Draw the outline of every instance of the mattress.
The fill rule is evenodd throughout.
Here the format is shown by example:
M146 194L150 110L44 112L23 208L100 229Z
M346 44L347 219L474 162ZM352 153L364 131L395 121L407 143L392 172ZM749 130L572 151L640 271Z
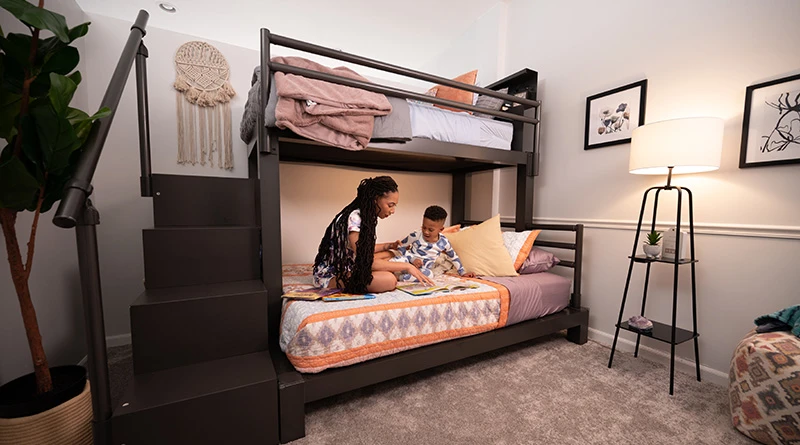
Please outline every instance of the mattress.
M305 301L285 301L281 320L280 347L297 370L306 373L317 373L329 368L340 367L418 347L498 329L509 324L557 312L568 305L570 280L556 275L543 273L503 279L493 278L489 280L444 276L436 277L437 284L475 284L478 288L419 296L412 296L398 290L379 294L375 299L337 302ZM287 291L311 287L311 265L283 265L283 289Z
M513 127L512 123L477 117L464 112L455 112L427 105L410 102L410 110L412 137L431 139L446 142L473 145L491 148L510 150L513 136Z
M408 116L404 114L406 110L406 100L389 97L394 109L402 115L394 112L387 116L376 118L376 124L373 133L373 138L381 142L396 142L409 141L409 137L420 138L506 150L510 150L513 136L513 127L512 123L485 118L480 118L465 112L455 112L435 107L430 104L422 104L408 101ZM256 68L253 77L253 81L245 107L239 135L248 146L248 153L255 144L255 131L258 105L260 98L260 84L257 80L259 72ZM275 109L277 102L277 93L275 89L275 82L271 82L270 101L265 110L265 125L275 126Z

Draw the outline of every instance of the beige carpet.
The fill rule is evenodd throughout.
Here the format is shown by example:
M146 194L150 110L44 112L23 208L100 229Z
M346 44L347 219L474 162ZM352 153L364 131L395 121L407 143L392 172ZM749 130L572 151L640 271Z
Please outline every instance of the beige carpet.
M613 369L607 369L609 349L592 341L580 347L559 336L553 336L386 383L314 403L307 407L306 438L291 443L295 445L330 444L551 444L754 444L730 425L726 389L710 383L700 383L688 375L676 373L675 396L668 396L668 367L618 351ZM112 374L118 377L125 373L112 369ZM118 361L112 368L126 365L125 361Z

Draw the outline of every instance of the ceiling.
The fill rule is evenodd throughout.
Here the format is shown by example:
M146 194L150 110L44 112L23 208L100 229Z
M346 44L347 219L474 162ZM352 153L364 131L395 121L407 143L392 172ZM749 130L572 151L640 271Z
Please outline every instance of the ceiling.
M274 33L413 68L420 69L449 46L450 42L459 37L482 15L501 0L404 0L391 2L372 0L169 0L177 9L177 13L170 14L161 10L156 0L76 0L86 13L108 16L132 22L141 8L150 12L149 27L157 27L208 39L257 50L259 46L259 29L264 26Z

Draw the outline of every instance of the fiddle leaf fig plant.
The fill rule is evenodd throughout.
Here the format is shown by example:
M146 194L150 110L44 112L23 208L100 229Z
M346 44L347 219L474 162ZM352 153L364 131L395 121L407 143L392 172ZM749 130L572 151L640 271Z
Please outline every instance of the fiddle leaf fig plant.
M658 245L658 244L661 240L662 236L660 232L654 231L652 231L647 234L647 239L646 241L648 245Z
M31 34L6 34L0 29L0 151L0 219L13 283L19 302L33 362L38 394L52 390L52 383L29 287L39 217L62 198L65 184L71 178L94 121L110 114L110 110L105 108L92 115L70 106L74 94L82 79L76 68L79 62L79 50L70 44L88 32L89 22L69 29L64 17L44 8L44 0L38 0L38 6L24 0L0 0L0 7L21 21L29 30ZM16 230L17 215L29 210L33 215L26 255L23 261ZM49 31L53 36L40 38L41 31Z

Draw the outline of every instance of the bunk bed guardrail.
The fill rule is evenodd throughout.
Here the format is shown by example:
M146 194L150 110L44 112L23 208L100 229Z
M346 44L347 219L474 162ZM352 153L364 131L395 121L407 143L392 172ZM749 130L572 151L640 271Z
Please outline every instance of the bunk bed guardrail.
M261 48L260 75L262 80L261 103L265 105L268 101L270 75L272 71L288 73L405 99L410 99L458 109L486 114L535 126L538 141L540 109L541 101L514 96L489 89L406 68L306 42L271 33L267 28L261 28ZM411 78L435 83L462 90L498 98L521 105L523 109L536 108L536 118L511 112L492 110L472 105L434 97L401 89L369 82L365 82L287 65L271 61L270 45L280 46L355 64L385 72ZM274 148L264 124L263 108L258 115L258 133L259 151L270 154Z
M107 357L96 226L99 222L99 213L89 198L93 191L92 180L132 67L136 63L137 96L139 123L140 151L142 174L141 182L142 196L151 196L150 177L151 173L150 160L149 120L145 58L148 54L143 42L149 15L146 11L140 9L100 105L111 109L111 114L95 123L87 139L85 148L79 159L74 176L65 187L65 194L58 207L53 220L54 225L63 228L75 228L76 233L87 345L87 365L91 389L93 413L93 437L96 444L111 444L110 420L112 415L111 394Z

